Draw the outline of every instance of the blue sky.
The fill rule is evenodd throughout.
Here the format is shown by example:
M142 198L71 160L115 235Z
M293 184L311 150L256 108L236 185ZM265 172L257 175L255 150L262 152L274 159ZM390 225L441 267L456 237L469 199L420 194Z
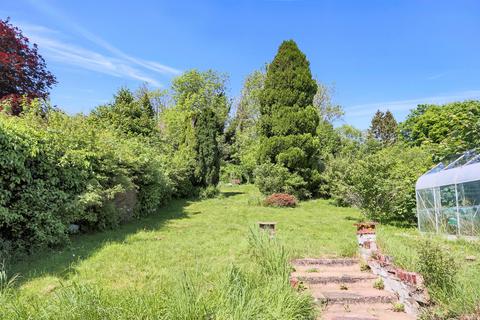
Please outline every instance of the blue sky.
M51 101L70 113L87 112L97 105L109 101L116 90L123 85L134 88L147 81L152 87L168 87L172 78L191 68L206 69L210 68L230 74L229 88L232 96L238 96L245 76L272 59L282 39L294 39L311 62L312 73L322 82L335 87L334 101L344 107L346 114L344 121L360 128L367 128L372 115L378 109L390 109L400 121L419 103L439 103L480 97L480 1L410 1L406 0L358 1L270 0L238 1L117 1L105 0L100 1L18 0L1 2L0 17L11 17L12 22L22 28L25 34L38 44L50 70L56 75L59 82L52 91Z

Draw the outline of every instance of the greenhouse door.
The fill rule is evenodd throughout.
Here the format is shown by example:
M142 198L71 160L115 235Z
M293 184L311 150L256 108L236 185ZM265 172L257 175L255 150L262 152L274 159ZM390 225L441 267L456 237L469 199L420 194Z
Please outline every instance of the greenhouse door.
M418 227L421 232L437 232L437 221L436 198L434 192L436 191L432 188L428 189L423 189L417 190L416 194L417 202L417 209Z
M439 226L438 231L441 233L446 233L452 235L458 235L458 227L457 196L456 185L448 185L446 186L442 186L439 188L434 188L440 191L435 195L439 195L438 226Z

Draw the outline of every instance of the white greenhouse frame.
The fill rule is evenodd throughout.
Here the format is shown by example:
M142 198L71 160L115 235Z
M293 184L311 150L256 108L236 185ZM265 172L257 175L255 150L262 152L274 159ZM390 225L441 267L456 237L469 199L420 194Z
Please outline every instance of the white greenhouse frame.
M440 163L432 169L427 172L418 179L416 185L416 192L418 227L421 232L432 232L450 235L466 237L480 237L480 155L473 151L467 151L455 160L447 165Z

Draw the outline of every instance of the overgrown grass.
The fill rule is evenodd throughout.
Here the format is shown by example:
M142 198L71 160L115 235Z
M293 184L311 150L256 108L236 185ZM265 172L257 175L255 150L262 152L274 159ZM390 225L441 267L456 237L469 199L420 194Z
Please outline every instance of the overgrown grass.
M383 251L395 258L395 264L409 270L420 272L426 261L420 261L421 255L426 259L425 254L422 255L422 246L428 245L432 247L428 251L435 251L436 246L440 248L442 254L445 258L452 257L458 268L453 280L453 288L435 285L436 281L431 281L433 282L429 287L430 294L437 306L436 310L429 310L429 313L438 313L437 319L456 317L461 315L474 313L480 304L480 244L478 241L472 242L464 240L459 240L453 241L437 236L420 234L415 228L401 228L390 226L380 226L378 234L378 241ZM451 263L444 263L437 268L451 268ZM449 270L441 270L441 275L448 274ZM474 256L475 261L470 261L465 258Z
M295 292L288 284L289 260L298 257L341 256L355 256L357 248L353 223L361 218L356 209L335 207L325 200L302 201L297 208L270 208L261 206L260 195L254 186L224 186L218 198L199 201L179 200L160 210L159 214L124 225L115 230L75 237L69 247L41 252L8 268L10 277L0 271L0 319L258 319L313 319L314 313L310 297ZM444 254L452 255L459 266L454 288L449 290L431 289L432 296L437 304L437 309L428 311L445 317L473 313L480 300L480 247L478 242L450 241L437 237L430 237L431 242L441 246ZM396 264L409 270L419 271L419 250L426 237L413 229L380 225L378 235L379 244L386 253L395 257ZM274 241L262 234L249 229L259 221L277 221L277 231ZM474 256L477 260L467 261L466 256ZM18 279L10 280L17 273Z
M189 274L184 273L176 279L174 286L157 291L126 290L119 293L101 288L97 285L72 281L69 285L58 288L48 300L37 296L34 300L23 298L12 291L11 282L6 281L7 285L1 287L2 308L0 314L0 319L146 319L230 319L234 320L253 319L285 319L314 319L316 315L313 299L307 294L298 292L291 287L288 280L290 267L286 248L276 240L270 239L264 232L260 232L256 229L251 229L249 237L250 253L253 263L248 267L230 266L219 282L205 284L200 273Z
M177 201L162 209L159 214L122 226L118 229L101 233L76 236L69 247L53 251L40 252L35 256L9 267L10 274L18 274L17 287L2 296L0 319L130 319L227 319L309 319L315 316L310 297L295 292L288 283L289 259L297 257L318 256L354 256L357 249L353 224L360 217L356 209L338 208L323 200L302 202L297 208L268 208L253 204L251 198L261 197L254 186L222 187L220 197L201 201ZM276 240L272 241L249 229L256 221L277 221Z

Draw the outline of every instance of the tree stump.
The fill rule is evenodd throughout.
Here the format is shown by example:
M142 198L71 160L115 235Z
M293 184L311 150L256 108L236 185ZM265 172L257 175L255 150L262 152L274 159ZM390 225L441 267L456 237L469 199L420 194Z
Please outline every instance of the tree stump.
M270 238L273 238L275 234L276 228L276 222L258 222L259 227L260 229L269 233Z

